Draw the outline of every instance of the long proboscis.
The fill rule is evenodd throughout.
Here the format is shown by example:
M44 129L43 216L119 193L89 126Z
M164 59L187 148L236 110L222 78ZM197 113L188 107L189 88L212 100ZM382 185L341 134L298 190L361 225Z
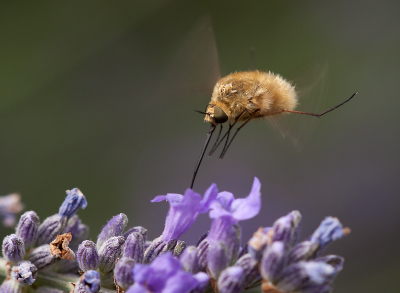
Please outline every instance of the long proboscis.
M210 141L212 135L216 127L215 125L211 124L209 131L207 135L206 141L201 153L198 161L196 165L192 180L190 188L193 189L194 182L200 165L203 158L208 145Z

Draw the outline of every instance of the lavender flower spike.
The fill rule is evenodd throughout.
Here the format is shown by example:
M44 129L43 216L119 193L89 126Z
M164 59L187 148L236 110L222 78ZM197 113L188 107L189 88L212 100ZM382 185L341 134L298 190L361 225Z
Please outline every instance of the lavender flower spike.
M15 235L16 234L13 234L6 236L3 241L2 247L2 251L4 258L11 262L17 262L22 260L25 254L25 248L23 240Z
M15 266L12 269L11 275L16 281L22 285L32 285L36 279L37 275L37 269L35 265L28 261L24 261L19 263Z
M64 216L68 218L72 217L77 211L80 208L85 209L88 203L87 202L85 197L81 191L77 188L73 188L72 190L66 190L67 196L62 204L59 209L59 215Z
M189 229L196 219L199 213L204 213L208 211L211 203L215 200L218 190L216 185L212 184L206 191L203 200L199 194L190 189L187 189L184 195L176 194L161 195L154 198L151 202L159 202L163 200L169 201L170 207L165 224L165 228L162 235L162 239L165 241L169 241L173 239L179 239L179 237Z

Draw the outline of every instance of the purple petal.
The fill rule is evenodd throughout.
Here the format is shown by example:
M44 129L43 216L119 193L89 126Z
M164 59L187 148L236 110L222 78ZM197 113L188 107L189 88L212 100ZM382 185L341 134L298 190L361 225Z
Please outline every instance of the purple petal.
M199 213L207 213L210 208L210 204L217 198L218 194L218 189L216 184L214 182L206 191L203 198L200 203Z
M179 203L183 198L183 196L179 194L169 193L166 195L160 195L155 197L151 202L160 202L164 200L175 203Z
M198 215L198 211L200 207L201 196L190 189L187 189L184 196L180 202L174 202L169 199L170 207L166 220L165 224L165 228L163 232L162 237L164 241L168 241L173 239L177 239L190 228L193 223Z
M162 293L183 293L190 292L190 290L196 287L199 283L196 278L195 278L189 273L181 271L178 271L178 272L166 281L165 287L162 291Z
M152 270L148 277L147 282L147 286L150 291L154 292L158 292L162 290L165 286L165 284L170 277L174 275L180 270L181 266L180 262L169 253L167 253L155 259L150 266Z
M233 194L229 192L224 191L219 193L217 199L219 203L220 201L221 206L226 210L230 210L231 209L231 205L232 203L235 199Z
M231 207L232 213L234 218L238 220L244 220L252 218L258 214L261 208L261 195L260 191L261 185L259 180L255 176L251 192L247 198L241 199L243 198L237 199L233 202Z
M150 291L149 291L143 286L138 283L136 283L129 287L129 289L125 292L128 293L150 293Z

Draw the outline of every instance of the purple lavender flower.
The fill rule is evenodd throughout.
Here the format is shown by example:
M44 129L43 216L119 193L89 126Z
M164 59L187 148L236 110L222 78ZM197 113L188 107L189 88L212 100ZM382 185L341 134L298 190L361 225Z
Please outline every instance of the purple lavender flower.
M73 188L72 190L66 190L67 196L62 204L59 209L59 215L65 217L69 218L73 216L79 208L85 209L86 208L88 203L87 202L85 197L81 191L77 188Z
M213 220L209 234L199 245L199 261L202 269L206 266L214 266L214 264L208 264L209 261L213 261L212 258L207 258L208 247L215 242L219 241L224 243L229 257L229 263L234 263L237 259L239 253L240 247L241 230L239 225L237 225L238 221L249 219L255 216L259 213L261 206L261 195L260 191L261 185L258 179L255 176L252 188L249 195L245 198L235 199L232 193L226 192L220 192L218 195L216 200L211 203L211 210L209 214Z
M37 275L37 268L31 262L27 261L22 261L12 268L11 276L19 283L23 285L32 285L36 279Z
M78 282L75 286L75 288L73 292L78 293L96 293L100 291L100 274L97 272L93 270L89 270L83 275L81 277Z
M12 234L7 236L3 239L2 250L3 256L9 261L13 263L18 262L22 260L25 254L25 248L23 240L16 235Z
M203 285L208 283L209 279L206 274L201 272L193 276L192 274L182 271L180 262L169 253L165 253L157 258L149 265L136 264L133 270L134 279L135 283L128 289L127 293L148 292L175 293L183 293L188 292L199 287L206 287Z
M332 288L334 278L341 269L344 261L341 257L332 255L330 256L318 257L326 246L333 241L341 238L349 232L349 228L344 228L337 218L327 217L308 240L296 244L301 215L298 211L294 211L276 221L271 229L267 229L264 237L257 236L261 239L264 239L266 247L262 253L262 257L260 266L263 279L263 284L262 288L263 292L270 292L267 290L274 290L278 292L289 292L293 291L308 292L330 292Z
M95 270L98 268L99 262L99 256L96 248L96 244L91 241L87 240L82 242L79 246L77 254L77 259L80 269L85 272L91 270Z
M122 213L120 213L112 218L103 228L99 235L98 234L97 243L96 241L98 252L101 248L109 238L117 236L121 236L126 225L128 221L128 219L126 215Z
M170 207L166 220L163 234L153 242L151 246L146 250L145 254L144 263L150 263L153 259L159 255L175 248L176 243L180 236L188 230L194 222L199 214L207 212L209 209L211 204L215 199L218 193L217 185L212 184L206 191L202 200L200 193L199 194L190 189L187 189L184 195L174 194L161 195L154 198L151 202L159 202L165 200L169 201ZM178 254L183 251L177 251Z
M12 227L15 225L16 219L16 214L20 213L23 209L23 205L20 201L21 196L17 193L13 193L5 196L0 196L0 216L2 219L3 225L6 227Z
M203 199L202 200L201 195L188 188L184 195L176 194L161 195L154 198L151 202L159 202L165 200L169 201L170 207L165 224L165 228L162 235L162 240L167 241L174 239L179 239L179 237L189 229L196 219L199 213L204 213L208 211L211 203L215 200L218 190L216 185L212 184L206 191Z
M26 251L28 251L35 246L37 240L38 234L38 230L40 223L39 217L37 215L34 211L28 211L23 214L20 219L17 226L16 231L16 235L22 239L24 243Z

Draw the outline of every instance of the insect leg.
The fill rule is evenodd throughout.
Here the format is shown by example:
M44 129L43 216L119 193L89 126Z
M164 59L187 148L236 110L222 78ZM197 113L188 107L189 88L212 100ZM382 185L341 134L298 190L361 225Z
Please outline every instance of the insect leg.
M351 97L340 104L330 109L319 114L315 113L311 113L307 112L298 111L283 109L282 112L287 112L300 114L304 114L313 116L320 117L325 114L334 110L351 100L357 93L356 91ZM270 114L274 114L276 113L272 113Z
M197 163L195 169L192 180L190 188L192 189L194 184L195 179L200 165L202 160L204 156L204 154L209 143L212 135L216 127L215 125L211 124L209 131L207 135L206 141L201 153L201 154Z
M241 126L237 128L235 133L229 143L224 149L221 153L220 157L218 158L222 159L224 159L223 158L232 142L239 131L242 128L261 110L259 109L257 109Z
M216 140L211 150L215 150L213 149L216 148L217 144L219 141L220 136L222 132L223 125L221 124L220 123L221 128L220 126L220 130Z
M237 122L240 118L244 116L244 115L247 111L248 110L244 110L241 115L237 118L236 118L235 122L231 125L229 125L229 129L228 130L218 143L219 144L215 145L214 146L211 150L208 155L208 157L212 156L212 155L214 152L218 147L227 135L229 135L230 132L232 128ZM227 144L225 144L224 149L226 145Z

